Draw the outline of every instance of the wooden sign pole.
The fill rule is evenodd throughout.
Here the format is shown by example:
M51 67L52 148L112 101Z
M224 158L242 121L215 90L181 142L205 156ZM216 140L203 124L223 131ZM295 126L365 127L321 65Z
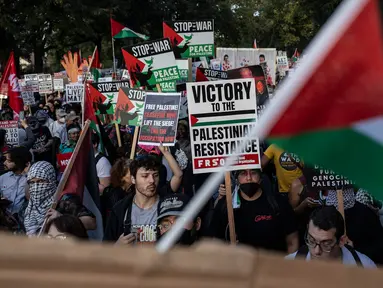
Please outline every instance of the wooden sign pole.
M228 215L229 232L230 236L230 243L233 245L237 244L236 243L236 235L235 228L234 215L232 203L231 175L230 172L226 172L225 175L225 180L226 196L226 200Z
M341 214L343 218L344 222L345 231L344 235L347 235L346 230L345 212L344 211L344 202L343 191L342 189L338 189L337 192L338 210Z

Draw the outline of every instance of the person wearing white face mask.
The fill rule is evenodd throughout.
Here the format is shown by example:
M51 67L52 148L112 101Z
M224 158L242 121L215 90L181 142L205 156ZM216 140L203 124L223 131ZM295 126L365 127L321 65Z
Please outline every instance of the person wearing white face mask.
M50 124L49 127L52 137L56 137L60 139L61 132L62 130L65 126L65 119L66 115L67 115L65 111L61 109L56 110L56 114L57 120Z

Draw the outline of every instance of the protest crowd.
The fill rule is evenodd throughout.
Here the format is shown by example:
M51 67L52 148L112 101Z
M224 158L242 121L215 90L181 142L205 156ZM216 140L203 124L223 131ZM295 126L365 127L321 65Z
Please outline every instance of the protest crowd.
M283 51L251 48L252 57L243 63L240 49L214 47L214 21L194 22L185 33L177 32L177 22L164 22L164 39L143 42L122 48L126 69L113 69L109 76L101 66L97 49L89 59L89 68L81 70L77 65L74 73L68 63L77 63L77 54L69 52L63 59L63 71L52 74L27 74L20 78L16 93L9 79L15 64L11 54L8 72L3 72L2 87L9 85L1 106L0 137L1 152L0 169L0 226L2 231L26 237L45 237L58 240L101 241L107 244L137 247L153 245L163 237L182 216L185 208L208 178L224 165L225 158L235 153L252 128L252 122L259 118L281 84L299 65L300 54L296 51L290 60ZM238 159L193 221L186 223L176 245L191 246L205 238L218 239L227 243L280 252L288 259L305 259L336 260L344 264L370 268L383 264L383 215L382 202L376 199L366 190L347 178L319 165L309 164L297 154L286 151L270 141L251 138L238 155ZM124 33L112 28L113 33Z

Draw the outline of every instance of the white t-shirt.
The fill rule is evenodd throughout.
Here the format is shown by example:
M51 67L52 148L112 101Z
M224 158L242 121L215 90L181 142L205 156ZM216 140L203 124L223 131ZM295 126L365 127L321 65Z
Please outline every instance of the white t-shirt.
M341 247L342 251L342 255L343 257L342 261L344 265L356 266L357 264L352 254L347 248L343 247ZM376 265L369 257L357 251L356 252L360 259L361 263L364 268L376 268ZM290 254L284 258L290 260L295 259L297 252ZM308 253L306 259L306 261L310 261L311 257L310 253Z
M106 157L101 157L96 165L97 174L98 178L103 178L110 177L111 175L110 173L111 169L111 165L107 158ZM95 156L96 158L99 153L98 153Z

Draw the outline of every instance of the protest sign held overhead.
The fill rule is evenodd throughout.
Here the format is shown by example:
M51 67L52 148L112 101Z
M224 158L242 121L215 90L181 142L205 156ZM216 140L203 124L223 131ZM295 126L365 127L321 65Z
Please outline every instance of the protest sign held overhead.
M192 148L193 168L193 173L206 173L219 171L221 166L224 166L226 158L233 154L238 146L242 143L257 120L255 84L254 79L238 79L232 80L196 83L187 83L187 90L189 117L191 128L190 132ZM259 141L256 137L247 142L246 148L237 155L237 160L230 170L249 169L260 168Z
M254 78L256 91L258 112L259 113L264 109L269 99L268 89L267 89L265 76L262 67L259 65L253 65L226 71L222 71L203 68L197 68L196 79L197 82L202 81L212 81L230 79L250 78Z
M125 87L129 87L129 81L126 80L122 81L103 82L101 83L97 82L89 84L90 93L92 100L92 102L97 104L98 114L109 114L114 115L114 107L117 102L120 88Z
M289 66L288 59L286 53L279 53L277 57L277 69L279 72L281 76L285 76L287 71L289 71Z
M25 85L23 89L23 91L34 92L39 92L39 87L38 74L26 74L25 76L24 74Z
M19 121L0 121L0 129L2 129L6 130L6 136L5 134L7 146L8 145L12 147L13 146L18 146L19 144L18 122Z
M122 125L137 126L141 126L144 109L145 97L146 93L144 90L132 89L127 87L123 87L119 90L117 102L115 109L115 118L118 123Z
M130 74L134 87L147 87L164 82L175 81L180 79L178 68L169 39L161 39L158 40L146 42L124 48L122 50L126 66Z
M341 175L337 174L333 171L329 169L326 169L318 165L314 165L314 167L305 168L304 173L307 180L308 189L315 190L336 190L341 189L352 188L354 183L347 178Z
M52 77L50 74L38 74L38 81L39 89L39 93L43 94L47 94L52 93L53 90Z
M70 84L66 85L66 101L69 103L81 103L84 95L84 85L82 84Z
M214 56L214 20L199 20L195 21L185 21L163 22L163 33L164 37L169 38L173 47L175 56L177 59L182 58L188 58L205 57Z
M54 78L53 81L54 91L60 91L60 92L64 91L65 87L65 84L68 84L68 78Z
M24 91L22 91L21 94L21 96L23 100L24 105L34 105L35 103L34 92Z
M144 114L139 139L139 144L146 145L151 145L158 146L162 143L163 146L174 146L176 140L177 128L179 113L180 100L181 96L179 93L159 93L147 92L146 94Z

